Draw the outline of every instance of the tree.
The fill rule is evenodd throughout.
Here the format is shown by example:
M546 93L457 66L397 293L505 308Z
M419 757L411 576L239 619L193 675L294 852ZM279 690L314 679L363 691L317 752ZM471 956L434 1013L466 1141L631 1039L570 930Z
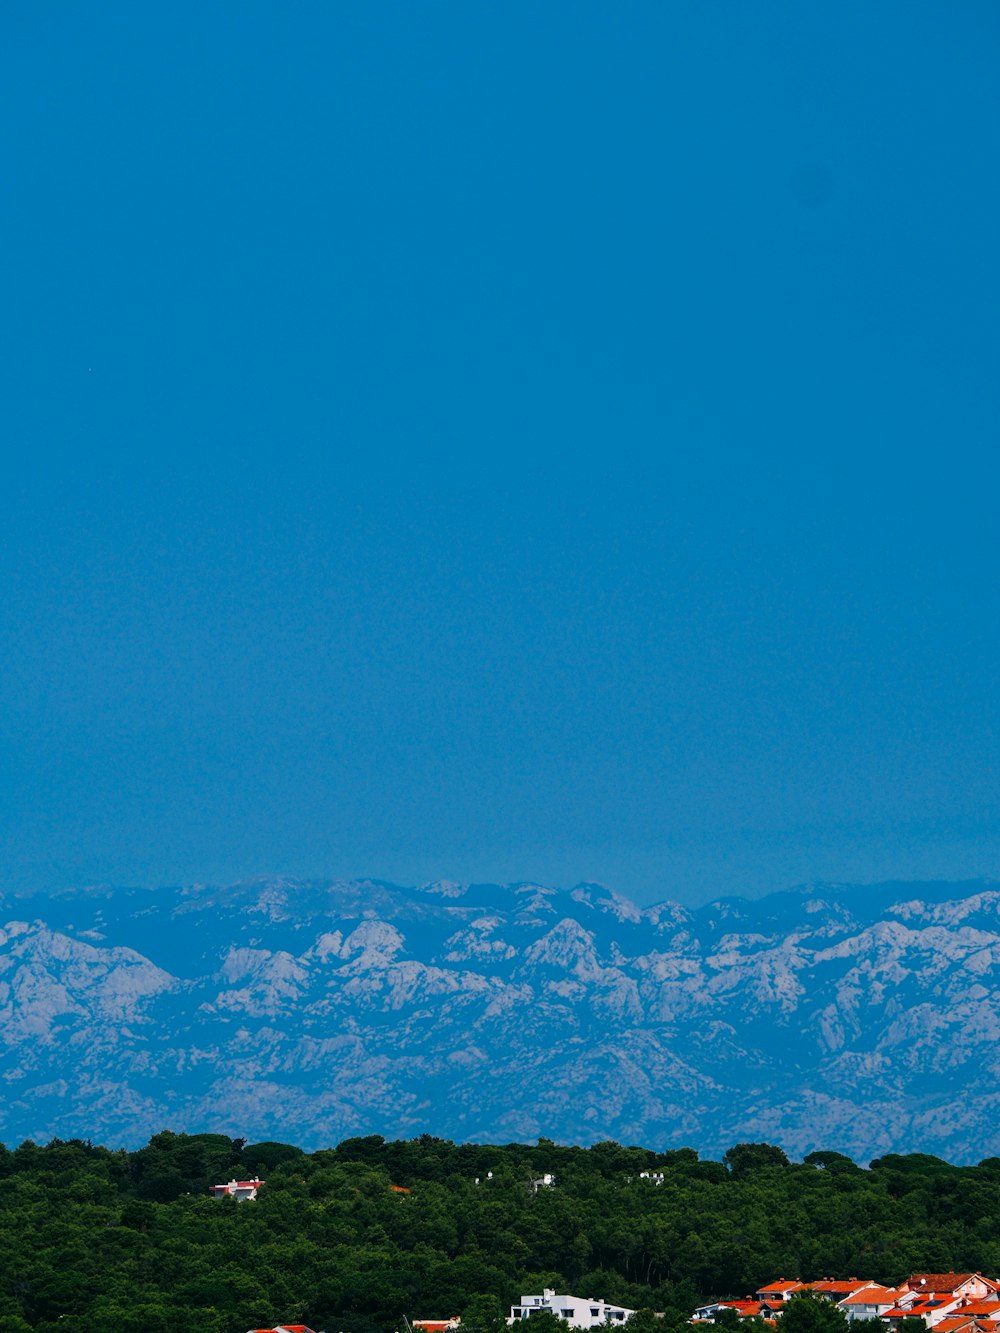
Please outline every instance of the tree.
M870 1318L852 1320L850 1324L850 1333L885 1333L886 1326L881 1320L876 1317L868 1317Z
M788 1157L780 1147L764 1143L742 1143L733 1146L724 1155L723 1161L729 1166L733 1179L743 1179L760 1168L769 1167L786 1167L790 1165Z
M461 1326L464 1333L502 1333L505 1327L504 1313L497 1296L491 1294L475 1295L461 1313Z
M741 1317L738 1311L731 1306L722 1306L714 1313L713 1322L716 1327L726 1330L730 1333L734 1333L741 1325Z
M808 1291L795 1293L777 1320L778 1333L844 1333L848 1326L848 1322L843 1312L826 1299Z
M533 1333L567 1333L568 1326L562 1319L547 1308L539 1308L530 1315L527 1320L521 1320Z
M906 1316L896 1325L897 1333L926 1333L926 1325L923 1319L918 1316Z
M628 1333L663 1333L663 1320L650 1307L641 1307L630 1316L627 1321Z
M838 1152L821 1150L813 1152L805 1156L803 1160L804 1164L837 1173L842 1173L846 1171L858 1172L862 1169L856 1165L850 1157Z
M279 1142L268 1141L248 1145L244 1143L240 1154L248 1172L252 1170L258 1174L262 1171L266 1173L274 1170L281 1164L303 1161L305 1157L303 1150L295 1146Z

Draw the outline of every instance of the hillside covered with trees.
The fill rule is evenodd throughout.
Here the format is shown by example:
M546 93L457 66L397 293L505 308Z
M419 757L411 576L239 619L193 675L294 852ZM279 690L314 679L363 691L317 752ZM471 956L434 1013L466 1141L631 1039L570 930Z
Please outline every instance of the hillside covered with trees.
M308 1154L291 1145L162 1132L137 1152L115 1151L78 1141L0 1148L0 1333L236 1333L277 1322L302 1321L331 1333L392 1333L408 1319L463 1314L473 1333L495 1333L512 1300L548 1287L602 1297L637 1309L663 1311L665 1333L679 1329L695 1305L715 1296L744 1294L773 1277L867 1276L894 1282L919 1269L1000 1271L1000 1158L958 1168L926 1155L885 1156L864 1169L838 1153L817 1152L794 1164L770 1144L738 1144L720 1162L701 1160L692 1149L660 1153L608 1142L586 1149L554 1145L460 1145L430 1137L389 1143L374 1135ZM255 1202L241 1203L209 1196L210 1185L256 1175L267 1181ZM543 1173L555 1174L555 1187L531 1187ZM640 1174L663 1173L662 1185Z

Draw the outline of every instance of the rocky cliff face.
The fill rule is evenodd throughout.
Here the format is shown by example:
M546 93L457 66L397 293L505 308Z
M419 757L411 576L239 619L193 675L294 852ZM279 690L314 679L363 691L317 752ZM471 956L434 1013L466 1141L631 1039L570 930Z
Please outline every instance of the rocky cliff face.
M960 1161L1000 1154L997 1075L1000 1028L1000 885L811 886L751 902L728 898L692 912L670 902L645 910L595 885L564 892L533 885L396 887L377 882L308 884L274 880L219 889L97 890L40 898L0 897L0 1138L80 1137L133 1146L161 1127L283 1139L313 1148L355 1134L412 1135L423 1132L472 1141L553 1138L584 1143L610 1138L657 1147L689 1145L716 1155L736 1141L766 1139L796 1154L829 1147L863 1160L886 1151L929 1151Z

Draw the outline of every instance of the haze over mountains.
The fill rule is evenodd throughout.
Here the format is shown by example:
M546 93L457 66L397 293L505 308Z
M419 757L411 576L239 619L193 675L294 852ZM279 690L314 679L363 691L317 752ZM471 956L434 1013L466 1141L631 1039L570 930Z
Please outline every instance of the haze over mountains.
M797 1155L829 1147L864 1161L887 1151L928 1151L962 1162L999 1154L1000 885L991 882L805 887L756 900L724 899L692 911L672 902L643 909L599 885L559 891L531 884L403 888L376 881L307 883L276 879L219 888L86 890L45 897L0 896L1 1139L81 1137L134 1147L159 1128L217 1131L315 1148L354 1135L412 1136L423 1132L474 1141L555 1140L588 1143L609 1138L658 1148L689 1146L714 1156L740 1140L768 1140Z

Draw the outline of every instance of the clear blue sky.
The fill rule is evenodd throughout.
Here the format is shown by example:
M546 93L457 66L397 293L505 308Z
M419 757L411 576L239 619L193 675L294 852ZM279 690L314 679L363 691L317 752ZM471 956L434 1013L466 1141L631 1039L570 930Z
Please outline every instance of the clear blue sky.
M8 5L0 45L3 475L0 504L0 887L233 879L258 873L607 882L642 900L762 891L803 880L998 874L997 596L1000 151L1000 10L993 3L406 3Z

